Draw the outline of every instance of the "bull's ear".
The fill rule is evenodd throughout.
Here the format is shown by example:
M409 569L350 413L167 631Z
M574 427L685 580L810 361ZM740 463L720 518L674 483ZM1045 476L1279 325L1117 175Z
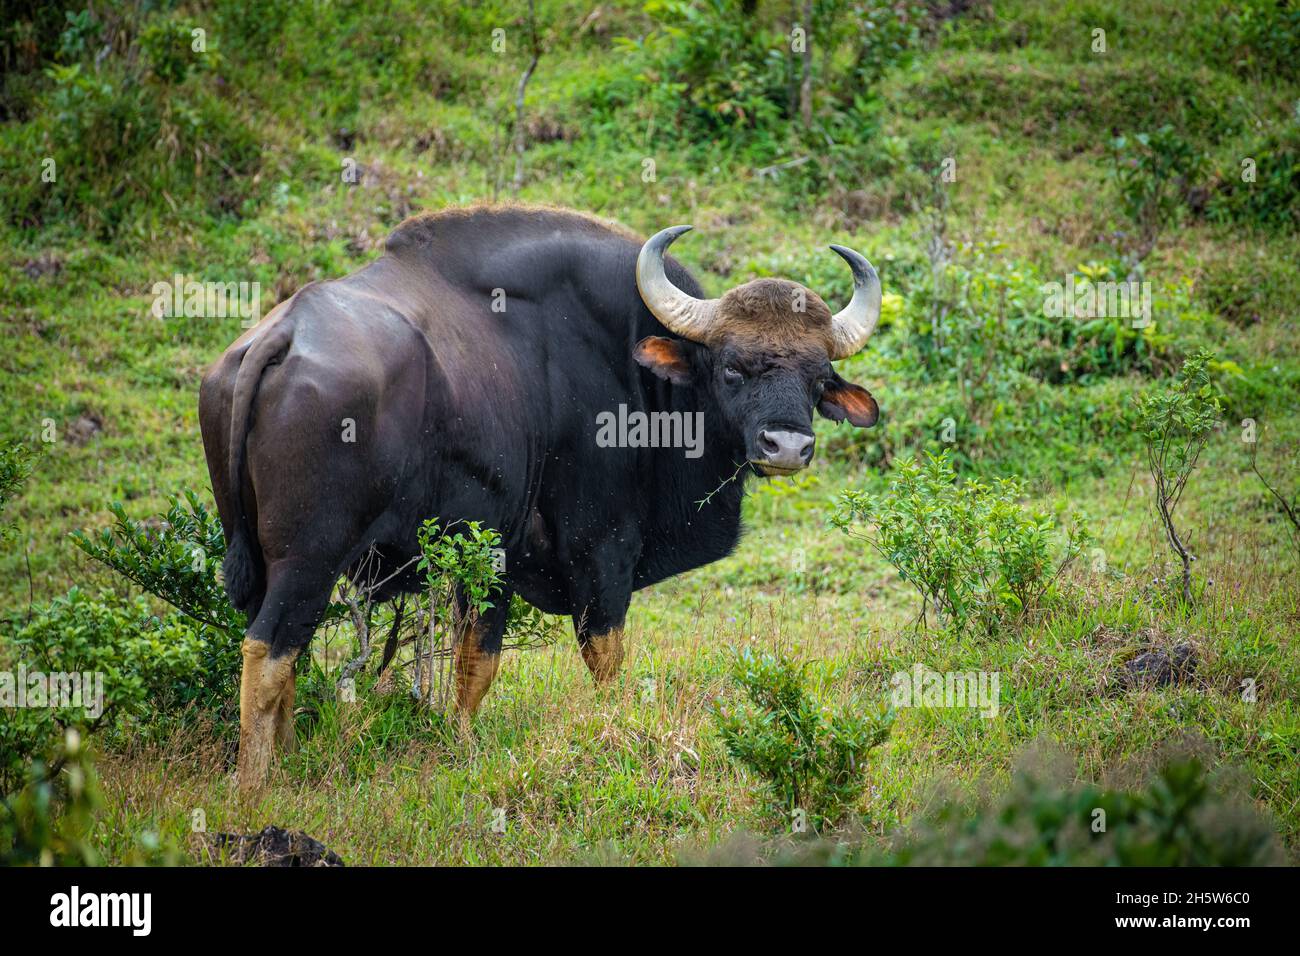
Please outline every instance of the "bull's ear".
M653 372L656 376L680 385L688 384L692 378L690 358L686 344L679 340L655 336L651 336L639 341L634 350L634 359L642 366Z
M874 425L879 417L878 405L872 396L862 387L845 381L836 374L827 382L817 406L818 410L824 417L837 422L847 420L854 426L866 428Z

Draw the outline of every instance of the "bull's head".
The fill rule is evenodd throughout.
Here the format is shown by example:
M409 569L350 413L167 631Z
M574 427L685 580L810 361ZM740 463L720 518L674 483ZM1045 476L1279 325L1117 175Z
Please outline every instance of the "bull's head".
M727 426L741 437L750 466L765 475L789 475L807 466L813 455L812 409L829 419L869 428L879 418L876 402L866 390L839 377L830 363L859 352L876 326L881 309L881 287L875 270L863 256L843 246L831 246L851 267L854 279L853 299L835 315L817 294L792 281L760 278L733 289L718 299L698 300L675 287L665 274L664 255L668 246L692 226L676 226L658 232L641 248L635 276L642 300L662 325L687 341L651 336L636 344L635 360L665 380L711 389Z

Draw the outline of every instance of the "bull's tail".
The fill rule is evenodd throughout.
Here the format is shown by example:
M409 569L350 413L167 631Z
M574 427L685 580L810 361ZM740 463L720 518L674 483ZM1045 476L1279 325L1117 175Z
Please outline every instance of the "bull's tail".
M251 424L252 408L265 369L283 356L292 341L293 327L288 318L282 318L250 345L243 357L236 375L232 399L228 448L228 484L233 516L223 569L226 591L233 606L247 614L251 623L265 587L265 571L255 530L245 510L243 498L243 478L247 434Z
M233 530L222 566L226 592L233 607L244 612L251 619L255 614L256 597L262 590L264 574L259 562L255 559L250 542L250 533L245 522L241 521Z

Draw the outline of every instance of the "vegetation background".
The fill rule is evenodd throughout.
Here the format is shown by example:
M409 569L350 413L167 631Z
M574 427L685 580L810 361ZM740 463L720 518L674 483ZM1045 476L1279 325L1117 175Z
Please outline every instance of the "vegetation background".
M818 823L831 859L989 862L1293 860L1300 849L1300 580L1294 527L1255 469L1291 503L1298 490L1300 139L1300 7L1289 0L910 2L451 0L6 0L0 23L0 450L6 536L0 552L0 668L77 649L127 682L110 720L79 743L12 710L0 711L8 859L193 860L196 829L252 832L269 823L308 831L352 864L772 859L807 849L736 741L737 651L773 655L772 673L802 686L815 732L824 713L866 714L888 703L890 675L913 667L1000 674L1000 715L963 708L896 708L884 739L864 739L845 811ZM299 746L257 802L233 794L228 617L194 625L157 598L214 602L219 535L195 570L150 543L211 504L195 413L200 373L241 331L239 318L156 317L151 308L159 281L260 282L263 313L306 282L346 274L379 255L385 235L408 214L483 200L551 203L588 211L644 234L687 221L698 231L674 249L714 293L759 275L782 275L844 302L850 277L826 244L850 244L876 263L887 295L881 331L840 371L875 394L883 417L870 432L819 424L817 464L798 478L755 482L745 505L749 531L735 556L637 595L629 621L630 659L612 692L593 689L567 630L510 653L469 737L403 694L336 700L337 667L356 653L346 623L322 639L300 686ZM943 452L962 479L1018 478L1013 497L1046 533L1088 520L1093 539L1039 602L967 630L944 618L919 624L920 599L891 559L831 523L844 502L881 500L906 457ZM1189 601L1156 508L1140 409L1204 348L1218 408L1176 514L1181 538L1195 559ZM1044 288L1076 277L1150 282L1152 319L1050 314ZM88 553L113 522L142 536L129 582ZM1161 748L1181 738L1228 803L1213 805ZM1159 654L1195 664L1167 683L1130 679ZM1101 803L1129 828L1103 844L1085 823ZM162 521L171 496L190 491L194 502Z

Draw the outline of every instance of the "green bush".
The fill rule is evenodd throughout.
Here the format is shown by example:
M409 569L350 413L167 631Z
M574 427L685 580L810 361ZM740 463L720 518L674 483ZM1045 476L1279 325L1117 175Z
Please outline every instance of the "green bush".
M1226 773L1210 775L1198 748L1182 743L1156 753L1146 771L1121 782L1103 784L1076 780L1074 762L1054 751L1035 746L1020 758L1008 788L974 802L950 798L926 801L929 809L895 833L886 848L867 838L836 838L766 845L736 841L711 853L711 862L725 865L765 863L834 866L1140 866L1278 866L1286 861L1275 823L1260 813L1235 779Z
M196 699L206 701L213 676L202 671L202 660L213 653L209 645L220 638L176 616L158 618L142 596L131 600L107 590L93 596L75 588L46 605L35 609L31 620L6 642L4 666L13 683L6 681L6 719L0 725L0 790L7 791L19 785L32 761L46 759L70 728L85 733L122 733L161 714L176 713ZM56 692L56 675L86 675L76 696ZM27 676L26 706L17 706L18 684Z
M844 88L850 91L872 90L883 80L890 69L908 67L920 45L923 32L930 26L928 8L922 3L874 2L850 5L852 14L841 29L848 34L848 42L853 51L852 68L840 75ZM837 4L824 4L831 9Z
M1212 40L1216 48L1220 48L1225 31L1232 43L1226 48L1237 68L1246 73L1271 74L1284 74L1293 70L1300 57L1300 4L1292 0L1240 0L1226 18L1227 31L1218 30Z
M426 634L415 634L413 693L435 707L442 708L450 702L449 690L442 678L439 659L454 652L473 617L493 607L492 597L501 590L496 563L496 551L500 546L500 536L496 531L473 521L457 522L458 532L443 528L436 519L427 519L419 529L418 539L421 552L417 568L424 572L430 624ZM467 613L458 617L457 605Z
M1214 190L1207 203L1207 217L1213 221L1246 223L1257 227L1294 231L1300 227L1300 104L1285 123L1241 147L1242 155L1233 157L1231 163L1218 175ZM1241 164L1245 158L1252 162L1252 182L1243 178L1245 171Z
M226 718L233 718L232 703L237 697L241 657L239 649L246 624L244 615L232 607L216 574L225 556L225 543L219 520L207 510L193 492L186 491L184 498L172 496L167 511L146 522L129 519L119 502L109 507L115 523L93 537L81 530L72 534L75 545L89 556L113 570L145 592L177 609L190 620L195 642L193 672L174 682L172 705L194 705Z
M16 615L7 623L17 631L0 646L0 695L5 718L0 724L0 865L98 865L102 860L87 838L101 802L94 769L82 737L90 733L121 734L198 700L208 701L211 661L220 658L226 632L177 619L159 620L142 598L131 601L107 591L94 598L76 589L43 607L34 608L21 628ZM21 444L0 445L0 509L26 477L31 462ZM156 834L143 834L130 862L160 865L177 861L176 852L161 845Z
M94 866L103 864L99 855L87 838L95 816L102 803L93 764L78 732L69 728L49 767L40 759L32 765L25 786L13 793L4 792L0 807L0 866Z
M730 677L744 698L730 703L715 703L713 714L728 756L765 781L776 809L798 826L801 812L815 831L838 822L862 792L869 753L887 739L892 716L880 708L853 701L831 714L808 692L804 666L770 654L755 654L747 649L733 660Z
M741 14L739 0L706 0L701 4L682 0L651 0L644 9L656 20L657 28L640 41L622 40L620 46L624 52L640 58L645 97L659 113L672 118L686 136L734 128L765 128L790 115L784 61L771 32Z
M1122 209L1132 230L1125 244L1125 257L1130 269L1135 269L1151 253L1160 233L1178 216L1188 192L1195 184L1204 165L1205 157L1169 123L1151 132L1140 132L1130 136L1117 136L1112 142L1112 177L1117 185Z
M794 48L793 28L803 29L812 57L813 130L809 130L817 161L800 168L791 181L806 185L809 176L822 179L835 166L846 175L860 167L871 151L851 148L870 144L878 127L870 109L876 87L889 69L905 65L918 43L925 10L920 4L822 2L815 5L811 23L804 22L799 8L779 18L754 13L755 4L734 0L649 0L644 7L655 27L641 38L617 37L614 45L629 65L611 89L605 84L590 91L594 104L606 114L633 104L657 118L661 133L674 142L694 143L719 134L744 147L756 146L770 154L785 150L789 137L804 135L799 121L803 54Z
M1049 767L1020 769L1006 794L976 809L949 802L900 837L895 848L883 858L864 857L863 862L903 865L1010 866L1218 866L1276 865L1283 862L1276 831L1248 802L1211 781L1200 758L1186 754L1165 758L1146 784L1125 789L1069 781L1064 772Z
M999 241L959 243L953 250L953 260L921 273L913 283L899 326L905 355L910 355L927 382L958 380L967 406L976 411L995 399L1008 380L1020 373L1046 383L1090 382L1135 371L1149 372L1167 355L1174 341L1173 332L1154 321L1140 323L1135 315L1120 315L1109 297L1099 306L1108 284L1126 280L1118 262L1081 263L1070 275L1046 277L1027 263L1005 260ZM1128 312L1133 313L1141 303L1130 295ZM1074 283L1073 298L1066 299L1066 282ZM1170 309L1176 304L1168 295Z
M140 33L139 43L145 63L150 75L165 84L180 84L194 67L200 67L205 63L211 65L217 51L207 48L206 35L203 44L205 49L200 53L195 47L197 41L190 23L173 19L159 18L149 22Z
M1182 597L1184 602L1191 602L1191 557L1174 522L1174 515L1199 458L1213 430L1221 420L1222 407L1221 394L1211 377L1212 355L1202 350L1187 361L1171 382L1158 384L1134 397L1134 411L1136 424L1145 442L1147 465L1153 481L1156 511L1171 546L1182 564Z
M896 459L910 455L949 453L958 471L990 476L1032 475L1032 493L1044 491L1057 481L1081 475L1099 476L1138 449L1128 416L1133 385L1120 378L1089 387L1074 385L1049 386L1022 375L1007 378L993 400L973 418L955 382L920 385L891 376L887 402L882 402L882 418L871 430L821 429L826 438L818 443L829 456L861 463L886 475Z
M203 625L241 636L246 626L245 616L230 605L224 588L215 576L225 557L225 542L220 523L191 490L170 498L168 510L145 523L128 518L121 503L114 503L109 508L115 523L94 537L81 530L71 534L76 546L86 554Z
M844 492L832 522L845 533L867 543L899 571L900 575L917 589L922 598L921 623L932 608L943 623L961 633L974 626L986 631L1008 624L1016 624L1041 607L1053 583L1091 540L1086 525L1076 519L1062 536L1055 519L1046 512L1025 510L1019 503L1023 488L1017 479L996 479L990 484L977 479L958 480L947 452L928 456L923 464L909 458L898 460L887 492L880 496L856 489Z
M491 596L500 589L500 581L496 566L496 551L500 546L500 534L494 530L483 528L478 521L460 522L465 530L453 532L442 528L435 518L424 522L418 533L421 554L417 569L425 572L429 593L445 598L444 607L450 607L451 591L458 590L472 611L481 612L492 607Z
M30 98L24 121L0 127L0 175L8 185L0 195L0 215L23 230L73 224L107 239L147 233L146 227L160 220L176 221L198 213L220 219L237 213L258 187L262 141L249 112L206 79L221 69L213 35L203 53L193 50L192 23L112 3L105 9L71 15L56 60L42 59L42 81L23 94ZM112 42L91 42L101 29Z
M103 866L103 858L90 839L96 816L103 804L98 779L88 747L79 732L69 728L48 765L39 759L32 765L26 787L0 798L0 866ZM155 831L149 830L137 835L135 844L122 861L128 865L155 866L177 865L181 854Z
M16 441L0 441L0 520L7 506L30 475L33 456L26 446ZM13 528L0 521L0 542L13 533Z
M1031 475L1035 492L1054 479L1086 473L1099 476L1113 463L1140 449L1127 411L1139 377L1175 372L1184 357L1202 347L1218 348L1232 336L1230 325L1205 307L1206 289L1194 298L1194 284L1186 278L1129 286L1121 263L1111 258L1080 263L1064 274L1048 274L1028 260L1008 257L998 237L948 242L939 208L926 255L905 246L888 261L882 322L869 357L848 359L846 374L882 377L889 387L877 428L856 432L829 429L823 448L883 470L899 455L949 451L959 469L986 475ZM794 273L812 287L834 290L837 277L811 265L801 272ZM1276 281L1270 298L1284 294L1287 285Z

